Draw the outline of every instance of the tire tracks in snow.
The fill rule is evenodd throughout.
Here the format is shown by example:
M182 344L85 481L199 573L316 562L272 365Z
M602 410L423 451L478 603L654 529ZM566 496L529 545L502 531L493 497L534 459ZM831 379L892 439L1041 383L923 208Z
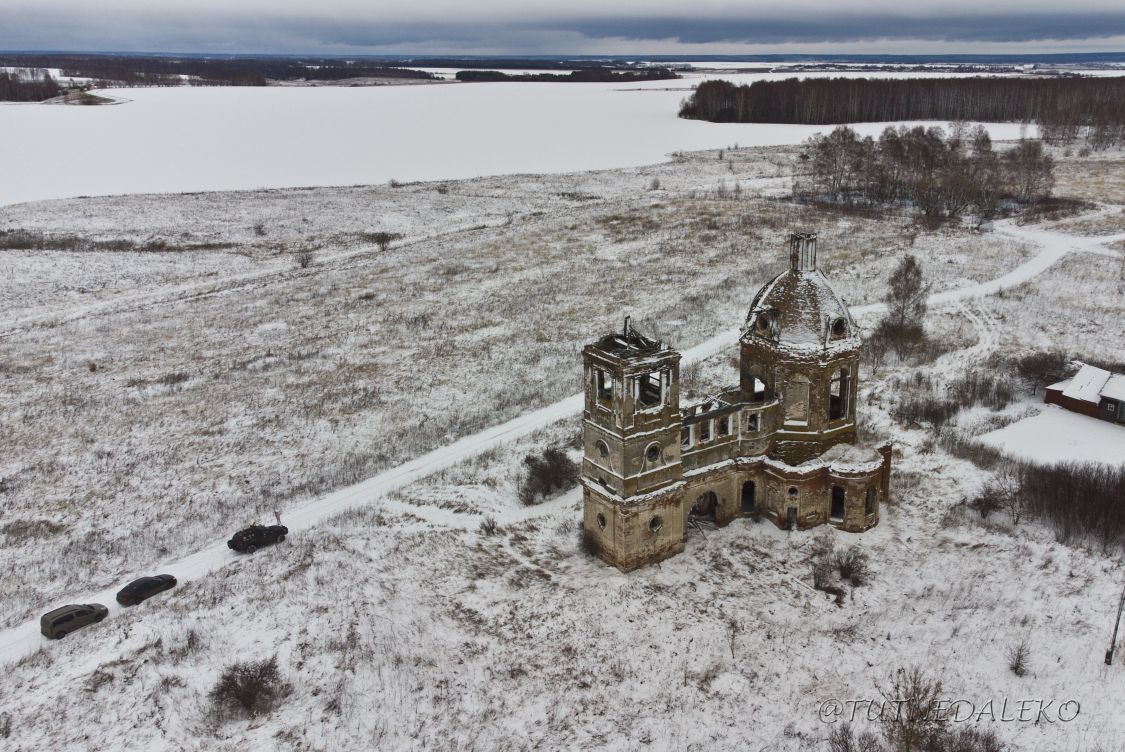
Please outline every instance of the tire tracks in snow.
M292 533L301 533L350 509L380 503L388 512L409 514L437 525L465 529L478 525L482 517L439 508L415 505L386 497L389 493L488 450L523 437L560 420L570 418L582 411L584 395L576 394L433 450L352 486L343 488L322 497L297 504L285 511L285 520ZM1073 235L1000 223L996 231L1041 247L1041 252L998 278L931 295L927 303L936 306L981 298L1032 280L1071 253L1093 253L1116 257L1122 254L1105 248L1106 244L1125 239L1125 234L1093 237ZM143 568L171 573L181 581L200 578L237 560L222 540L192 554ZM43 647L47 640L40 635L37 618L0 631L0 665L7 666ZM496 518L499 523L511 524L561 510L576 502L580 492L574 490L533 508L514 508ZM731 328L681 353L685 366L705 359L737 343L741 330ZM116 588L74 596L71 602L102 602L110 606L110 618L119 609L114 599ZM882 312L887 307L880 302L850 309L855 316ZM261 276L279 273L275 270Z

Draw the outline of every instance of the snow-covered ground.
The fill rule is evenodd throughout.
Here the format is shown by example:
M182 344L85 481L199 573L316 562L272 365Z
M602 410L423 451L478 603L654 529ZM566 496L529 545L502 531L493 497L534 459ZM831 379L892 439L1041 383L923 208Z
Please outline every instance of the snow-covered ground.
M676 112L697 78L629 84L554 84L513 82L434 86L288 88L202 87L109 90L97 93L130 101L115 107L47 107L35 105L0 107L0 162L7 178L0 182L0 205L44 199L107 194L220 190L466 178L499 174L561 172L651 164L678 150L798 143L825 127L761 124L716 124L678 119ZM1022 129L1016 124L991 124L994 138L1015 139ZM783 77L780 73L728 76L743 81ZM885 124L869 123L856 127L864 134L878 135Z
M1125 466L1125 427L1068 411L1053 405L1044 405L1038 413L980 437L981 441L997 448L1010 456L1044 464L1060 462L1083 462L1092 461Z
M1125 690L1125 672L1101 665L1119 581L1121 558L1063 545L1037 523L983 525L963 510L988 473L943 452L931 432L891 425L892 381L912 376L905 366L863 376L864 429L896 437L895 504L873 532L788 534L744 521L691 538L686 554L626 576L585 558L577 549L578 497L572 490L536 507L519 506L513 484L524 452L574 440L579 348L627 312L704 364L704 381L729 382L735 330L756 287L784 263L784 234L794 228L820 230L822 264L863 323L871 321L888 272L906 251L919 256L936 293L927 325L952 348L931 367L932 376L957 375L1005 348L1067 343L1068 327L1049 326L1050 301L1084 288L1117 332L1108 279L1092 285L1080 275L1090 262L1115 270L1112 233L1083 239L1054 227L999 227L987 236L956 227L925 233L898 215L880 219L821 213L762 197L785 175L784 149L695 154L647 168L376 187L68 200L0 209L0 227L101 238L169 241L170 251L121 254L78 254L4 252L21 263L0 283L3 359L0 551L5 609L0 655L17 660L0 686L0 726L13 749L525 749L743 749L819 750L829 728L816 717L820 701L870 698L899 666L922 665L941 675L952 698L1081 700L1080 718L1068 724L995 723L997 733L1021 750L1121 750L1125 729L1116 705ZM37 613L65 601L108 596L132 576L166 570L181 575L182 587L51 645L34 634ZM276 653L292 692L263 719L214 723L205 697L224 665ZM822 534L869 551L876 576L839 607L811 587L810 548ZM237 558L222 545L233 529L278 510L294 532L287 544ZM1007 669L1005 652L1024 638L1031 648L1031 673L1017 678ZM361 235L380 228L407 235L384 254ZM1123 357L1090 334L1073 353ZM315 246L313 266L296 269L294 251ZM492 536L478 526L489 515L502 529ZM221 242L226 250L191 251L192 244Z

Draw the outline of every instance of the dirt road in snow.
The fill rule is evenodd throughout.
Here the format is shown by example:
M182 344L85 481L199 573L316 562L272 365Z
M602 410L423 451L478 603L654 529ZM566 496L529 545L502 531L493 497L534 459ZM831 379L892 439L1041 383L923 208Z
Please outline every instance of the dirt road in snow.
M284 520L293 534L309 529L348 509L379 503L392 512L403 511L444 526L465 528L478 526L480 518L433 507L414 506L386 498L387 494L501 444L517 439L555 422L575 416L583 407L583 395L577 394L434 450L357 484L295 506L285 511ZM996 231L1042 248L1037 255L998 278L932 295L928 301L933 308L970 299L984 297L1029 281L1071 253L1092 253L1115 257L1121 254L1105 247L1125 238L1125 234L1110 236L1085 237L1000 222ZM236 555L227 548L225 541L220 541L195 553L151 567L152 571L171 573L181 581L202 577L234 561ZM0 665L8 665L46 645L36 619L0 632ZM684 365L700 361L736 344L741 331L733 329L719 334L682 353ZM574 503L579 496L577 490L536 508L514 507L497 521L506 524L557 510ZM116 611L115 589L73 596L72 602L108 604L111 619ZM886 307L880 303L852 308L854 315L877 313Z

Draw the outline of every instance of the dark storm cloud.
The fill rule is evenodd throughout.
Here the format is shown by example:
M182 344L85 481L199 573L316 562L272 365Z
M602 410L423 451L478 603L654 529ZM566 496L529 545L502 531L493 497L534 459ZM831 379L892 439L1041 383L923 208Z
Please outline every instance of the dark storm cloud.
M102 0L96 6L76 0L0 0L0 49L34 49L319 52L438 50L534 53L620 51L622 45L652 53L698 45L806 45L892 40L1011 44L1051 40L1080 40L1125 37L1125 11L1109 0L1073 0L1062 13L1054 0L934 0L924 5L908 5L898 0L853 0L847 4L825 0L788 0L784 2L697 0L689 6L673 0L572 0L548 3L529 0L477 0L474 4L449 0L327 0L279 3L262 0Z
M1125 12L1083 15L1061 14L912 19L891 17L820 16L816 18L782 19L718 19L672 18L650 19L601 19L571 23L560 22L557 28L572 30L589 37L616 37L628 39L675 39L687 43L731 42L770 43L851 41L877 39L921 39L951 41L1021 42L1049 39L1079 39L1125 35Z

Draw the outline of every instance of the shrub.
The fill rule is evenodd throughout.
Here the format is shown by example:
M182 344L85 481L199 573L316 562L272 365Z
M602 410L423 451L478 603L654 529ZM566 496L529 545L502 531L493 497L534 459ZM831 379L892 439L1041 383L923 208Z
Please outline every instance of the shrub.
M231 664L223 672L219 680L210 693L212 708L218 718L223 719L229 711L253 717L269 711L278 700L285 694L287 688L282 680L276 655L268 659Z
M885 739L894 750L922 750L934 747L930 741L944 737L949 719L934 711L939 707L938 702L944 698L942 682L925 674L919 667L908 670L900 668L892 675L890 688L878 687L889 708L880 718Z
M526 505L535 504L553 492L571 487L577 482L579 474L578 465L567 456L565 451L557 447L548 447L539 455L530 452L523 460L524 471L517 485L517 491L520 501Z
M363 241L376 244L384 252L388 249L393 242L404 238L401 233L382 231L377 232L363 233L360 236Z
M1019 643L1009 647L1007 653L1008 665L1011 671L1017 676L1022 677L1026 675L1028 671L1028 664L1030 653L1030 649L1026 639Z
M858 546L853 545L844 551L836 552L834 558L835 566L841 577L850 581L853 586L862 586L868 581L871 574L868 555Z
M480 524L479 528L482 534L490 536L496 534L500 529L495 518L490 516L485 518Z
M312 265L314 257L312 251L308 249L304 249L297 253L295 257L295 263L298 268L305 269Z

